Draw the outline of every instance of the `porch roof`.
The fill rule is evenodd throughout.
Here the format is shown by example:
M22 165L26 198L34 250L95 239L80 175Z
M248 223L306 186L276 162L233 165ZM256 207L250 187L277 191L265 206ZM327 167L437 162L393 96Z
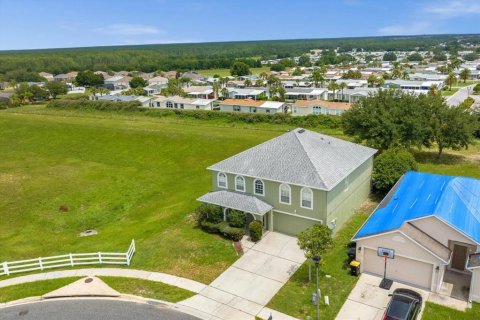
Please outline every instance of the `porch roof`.
M210 192L198 198L197 200L206 203L217 205L223 207L229 208L254 214L259 215L263 215L271 210L273 207L269 204L259 199L254 196L235 192L222 190L223 191L218 191Z

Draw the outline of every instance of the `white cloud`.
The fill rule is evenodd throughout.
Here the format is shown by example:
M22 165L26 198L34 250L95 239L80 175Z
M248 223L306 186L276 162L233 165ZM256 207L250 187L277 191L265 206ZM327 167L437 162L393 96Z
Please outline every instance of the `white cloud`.
M113 24L103 27L96 29L102 33L112 35L143 35L160 34L164 33L164 31L154 26L145 25L139 24Z
M426 22L420 22L416 23L401 25L393 25L385 26L379 29L378 32L382 35L415 35L425 33L427 33L429 29L430 24Z
M435 4L430 5L425 8L425 12L429 13L448 18L449 17L453 17L467 15L471 15L480 14L480 2L475 0L453 0L455 1L438 2Z

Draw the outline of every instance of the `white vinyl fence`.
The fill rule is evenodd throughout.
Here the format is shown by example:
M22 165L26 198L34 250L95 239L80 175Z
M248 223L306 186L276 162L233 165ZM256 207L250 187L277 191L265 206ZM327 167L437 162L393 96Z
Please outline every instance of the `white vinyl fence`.
M41 257L34 259L0 263L0 275L10 275L10 274L55 268L61 267L96 264L110 264L129 265L135 252L135 242L133 239L127 252L121 253L106 252L88 253L70 254L48 257Z

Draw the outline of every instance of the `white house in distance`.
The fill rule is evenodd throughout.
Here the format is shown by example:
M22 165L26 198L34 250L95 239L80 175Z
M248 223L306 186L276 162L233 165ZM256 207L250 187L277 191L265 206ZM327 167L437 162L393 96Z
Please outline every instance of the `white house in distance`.
M104 81L104 84L107 89L112 90L117 90L126 89L130 88L129 82L133 79L129 76L124 76L118 75L109 78Z
M382 277L385 269L385 258L380 254L386 251L392 253L392 258L387 260L386 275L388 279L422 288L435 293L466 301L480 302L480 180L472 178L449 176L417 172L407 172L391 190L352 239L356 242L356 260L361 262L360 267L361 271Z
M212 110L213 108L214 99L203 99L189 98L185 98L178 96L164 97L166 96L159 96L158 98L151 100L150 106L154 108L179 109L192 110Z
M334 102L322 100L297 100L291 107L291 112L292 116L302 116L312 114L317 115L321 114L328 115L340 115L347 110L351 108L351 104L343 102Z
M220 111L233 112L256 113L265 113L269 114L274 113L280 113L284 112L286 108L286 104L284 102L264 101L260 100L244 99L227 99L219 103Z
M150 85L167 85L168 81L168 79L164 77L160 76L158 76L148 79L149 86Z

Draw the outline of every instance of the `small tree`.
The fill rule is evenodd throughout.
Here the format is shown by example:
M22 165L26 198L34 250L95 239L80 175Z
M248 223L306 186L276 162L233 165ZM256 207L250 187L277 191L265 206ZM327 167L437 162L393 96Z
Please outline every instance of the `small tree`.
M249 67L246 63L238 61L231 66L230 70L230 74L233 76L242 76L251 74Z
M470 77L471 71L468 69L466 68L462 70L459 75L460 77L463 80L464 84L469 77Z
M372 177L374 182L375 190L382 194L385 194L393 187L400 177L408 171L417 171L418 165L411 153L403 149L394 148L385 151L375 159Z
M311 227L301 232L297 235L297 242L299 246L304 252L306 259L312 259L316 256L321 257L325 252L329 248L333 245L333 240L331 234L331 230L325 225L316 224Z
M59 81L51 81L46 83L45 87L48 91L54 100L59 95L66 94L68 90L68 89L67 85L63 82Z
M147 86L149 82L142 78L137 76L138 77L133 77L129 82L130 87L133 88L142 88Z

